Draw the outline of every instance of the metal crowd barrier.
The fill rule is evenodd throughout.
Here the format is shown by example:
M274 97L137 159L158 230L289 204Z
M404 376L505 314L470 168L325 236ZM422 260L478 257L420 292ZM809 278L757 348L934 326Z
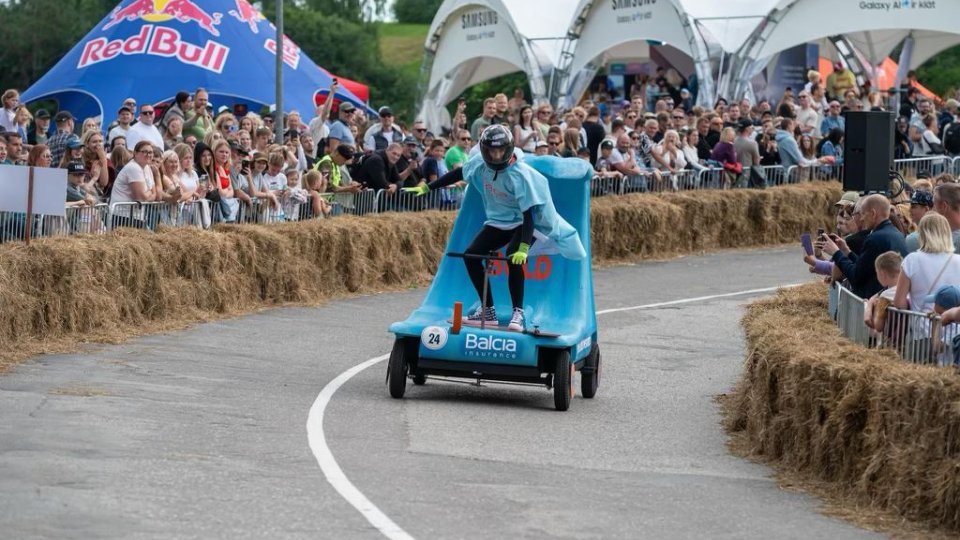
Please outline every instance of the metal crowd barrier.
M457 210L461 206L465 188L454 187L440 189L422 196L403 191L399 189L392 193L387 190L377 190L373 206L376 213L391 212L403 212L433 210Z
M264 224L282 222L286 220L286 216L281 204L275 206L272 200L266 199L252 198L250 205L245 204L241 202L237 220L237 223L251 223Z
M904 360L915 363L945 366L958 366L957 355L960 350L960 325L954 323L943 325L939 316L934 313L924 313L888 307L884 327L881 331L876 331L866 326L863 321L865 306L865 302L842 285L838 285L837 311L836 320L842 334L853 342L870 348L883 347L895 350Z
M758 168L762 173L766 180L766 186L769 187L781 185L785 183L786 179L786 171L784 167L780 165L774 165L770 166L755 166L752 168ZM749 169L745 171L749 176Z
M359 216L376 212L376 200L377 192L371 189L367 189L357 193L334 193L328 195L327 200L332 206L331 216L337 216L345 214L355 215Z
M896 171L906 178L913 178L921 176L925 176L934 177L953 168L955 162L947 156L940 155L915 158L911 158L895 160L894 167Z
M158 226L204 228L209 225L204 223L205 212L202 208L207 204L203 201L193 201L184 203L146 202L118 202L110 203L108 212L104 217L104 231L122 227L136 228L155 231Z
M594 176L591 181L590 190L590 197L598 197L608 195L617 195L622 194L623 184L623 177L606 177Z
M844 286L838 284L837 313L837 323L843 335L854 342L867 347L876 347L877 339L872 333L870 328L865 325L863 320L865 308L864 301Z

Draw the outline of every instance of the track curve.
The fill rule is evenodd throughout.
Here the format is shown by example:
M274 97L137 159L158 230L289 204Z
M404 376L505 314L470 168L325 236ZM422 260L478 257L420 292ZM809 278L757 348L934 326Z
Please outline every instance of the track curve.
M403 402L388 398L382 362L347 378L325 406L324 442L351 483L389 519L414 538L566 537L857 538L875 536L819 514L815 499L779 490L767 469L728 455L713 397L731 388L744 360L738 308L750 295L671 303L809 280L795 250L771 249L714 254L596 271L597 309L610 311L598 321L605 370L596 400L575 399L568 413L553 412L551 393L540 389L433 383L409 388ZM345 371L390 350L386 325L418 305L423 290L345 300L315 309L282 309L204 325L176 334L154 336L84 354L43 357L0 379L0 527L16 537L186 537L383 538L325 481L302 429L318 392ZM665 303L650 310L615 311L622 307Z

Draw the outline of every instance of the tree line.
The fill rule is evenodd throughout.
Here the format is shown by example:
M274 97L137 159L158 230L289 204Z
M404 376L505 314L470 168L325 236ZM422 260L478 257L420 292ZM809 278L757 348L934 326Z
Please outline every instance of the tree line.
M285 33L299 45L317 64L344 77L359 81L370 86L372 104L389 103L401 118L412 118L417 81L404 76L399 69L384 62L378 46L378 24L373 20L386 14L386 0L289 0L284 3ZM121 0L11 0L0 3L0 35L4 35L4 44L0 49L0 89L13 88L24 90L38 80L107 14L119 4ZM397 0L394 6L396 18L401 22L430 22L443 0ZM262 13L273 22L276 11L276 0L262 0Z

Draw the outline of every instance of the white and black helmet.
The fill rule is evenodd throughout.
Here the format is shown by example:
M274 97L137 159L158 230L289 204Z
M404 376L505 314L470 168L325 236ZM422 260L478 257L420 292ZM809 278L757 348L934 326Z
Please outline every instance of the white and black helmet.
M482 157L485 162L492 170L499 171L505 169L510 163L513 157L514 145L513 135L510 130L500 124L495 124L484 129L480 136L479 144ZM502 156L498 159L493 159L490 154L490 149L504 149Z

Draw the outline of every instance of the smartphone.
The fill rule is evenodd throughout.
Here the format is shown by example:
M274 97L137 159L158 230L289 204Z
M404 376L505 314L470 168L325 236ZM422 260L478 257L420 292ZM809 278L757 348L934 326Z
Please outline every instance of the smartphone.
M820 237L824 236L825 232L826 231L822 228L818 228L816 237L819 239Z
M339 83L338 84L338 80L337 78L333 78L332 80L332 84L338 85Z
M811 237L809 233L803 233L801 236L801 243L805 253L808 255L814 255L814 251L812 242Z
M818 228L817 233L817 237L816 237L818 241L824 236L825 230L822 228ZM816 258L821 258L822 254L822 250L818 248L816 248L813 253Z

